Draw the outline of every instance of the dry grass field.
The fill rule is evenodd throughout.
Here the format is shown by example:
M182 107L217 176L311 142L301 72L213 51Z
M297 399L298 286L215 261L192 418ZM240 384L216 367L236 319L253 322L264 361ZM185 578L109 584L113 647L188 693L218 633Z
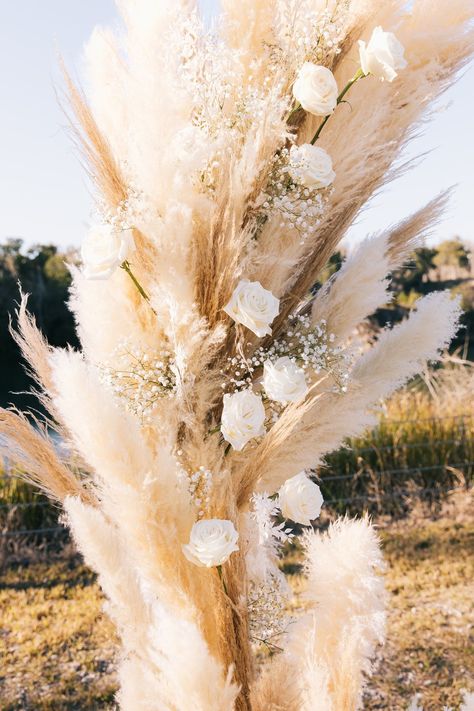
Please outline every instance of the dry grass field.
M415 692L421 694L424 711L440 711L446 706L458 709L462 697L461 690L474 690L474 524L472 500L469 494L457 497L438 520L432 521L414 516L409 521L401 522L382 533L387 564L387 588L391 594L386 645L382 651L377 674L370 685L364 706L367 711L383 710L404 711Z
M474 687L468 671L474 669L474 659L471 633L473 624L474 534L472 502L466 493L452 501L435 520L416 514L407 520L384 527L382 534L388 567L386 581L391 597L387 643L381 654L378 671L370 684L364 703L365 710L405 711L415 692L421 693L425 711L440 710L446 705L459 709L461 689ZM41 563L9 569L2 575L0 586L1 631L0 640L0 707L2 711L33 710L112 709L115 685L114 668L115 645L112 629L102 611L102 598L93 575L75 559L47 565ZM300 588L302 582L296 565L286 565L295 588Z

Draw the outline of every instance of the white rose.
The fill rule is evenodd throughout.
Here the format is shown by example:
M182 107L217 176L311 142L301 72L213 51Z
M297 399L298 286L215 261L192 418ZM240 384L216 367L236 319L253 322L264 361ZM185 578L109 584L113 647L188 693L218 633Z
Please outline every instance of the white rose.
M305 144L298 146L293 146L290 151L290 159L291 175L295 181L311 189L319 189L327 187L334 181L335 175L330 155L322 148L309 144Z
M247 442L256 437L264 434L265 409L262 400L250 390L244 390L239 392L224 395L223 408L221 423L221 431L225 440L230 443L235 450L241 451Z
M303 369L296 365L288 356L278 358L273 364L270 360L265 361L264 366L263 384L266 393L269 398L282 404L286 404L290 402L296 402L304 398L308 389Z
M338 91L337 83L331 71L325 67L320 65L316 65L310 62L307 62L302 65L293 87L293 94L295 98L307 112L319 116L326 116L331 114L337 105Z
M228 520L212 519L197 521L193 526L190 535L189 543L182 545L182 549L185 556L189 561L198 566L203 567L210 567L219 566L226 562L232 553L239 550L237 544L238 534L232 522Z
M305 472L303 471L286 481L279 491L279 505L284 517L303 525L310 525L311 521L317 518L320 514L321 508L324 501L319 486L309 479Z
M169 155L171 159L178 162L181 166L186 168L190 171L198 170L202 171L206 166L209 154L210 144L204 133L199 127L192 125L188 125L176 133L169 147Z
M248 328L259 337L266 335L271 334L270 324L279 313L279 300L269 291L263 288L259 282L251 282L247 280L242 280L235 289L230 300L223 310L232 318Z
M88 279L107 279L127 257L130 251L134 250L133 238L130 230L117 232L109 225L101 225L91 229L86 236L81 247L81 254L83 265L83 274Z
M407 63L404 57L404 48L393 33L384 31L379 25L373 31L368 45L363 41L359 40L359 49L361 68L365 75L371 74L381 79L391 82L396 78L398 69L402 69L406 67Z

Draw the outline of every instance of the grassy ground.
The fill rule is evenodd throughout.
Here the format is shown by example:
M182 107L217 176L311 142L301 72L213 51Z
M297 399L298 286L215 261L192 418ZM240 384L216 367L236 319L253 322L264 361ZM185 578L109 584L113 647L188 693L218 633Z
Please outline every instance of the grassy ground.
M372 681L364 705L365 710L405 711L412 696L421 691L425 711L440 710L446 703L458 709L461 689L472 687L473 681L468 679L469 669L474 669L473 648L468 644L474 618L472 602L474 531L471 505L466 496L456 500L456 506L447 507L442 517L435 521L419 517L386 528L382 533L388 565L387 586L392 594L387 643L376 675ZM87 710L112 708L115 683L113 668L115 648L111 627L101 611L102 599L93 576L76 561L61 561L52 565L38 564L8 570L0 580L0 657L4 660L0 668L0 707L1 711L55 709L63 711L75 709ZM298 585L297 573L293 581Z
M100 709L110 707L116 686L113 668L115 647L112 627L102 612L102 598L92 573L73 559L48 565L40 563L8 570L0 580L0 657L3 661L0 667L0 707L1 711L53 709L60 711L76 709Z
M387 642L381 656L379 670L371 684L364 708L371 711L378 709L401 711L406 709L408 700L416 693L420 693L425 711L440 710L446 705L458 709L462 690L474 690L474 605L474 524L472 500L463 496L456 499L458 505L446 508L442 517L436 521L412 520L408 525L401 523L383 533L385 557L388 563L387 586L391 594Z

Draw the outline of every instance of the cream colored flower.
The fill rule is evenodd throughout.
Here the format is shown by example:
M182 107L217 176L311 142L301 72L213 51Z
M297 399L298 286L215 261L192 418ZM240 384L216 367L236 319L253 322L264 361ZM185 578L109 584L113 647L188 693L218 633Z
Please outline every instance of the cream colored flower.
M279 313L279 300L269 291L263 288L259 282L251 282L247 280L241 280L235 289L230 300L223 310L232 318L248 328L259 337L266 335L271 334L270 324Z
M191 563L201 567L212 567L219 566L226 562L232 553L239 550L237 542L239 536L232 522L228 520L212 519L197 521L193 526L191 531L189 543L182 545L182 549L185 556Z
M330 115L337 106L338 89L336 81L331 71L325 67L320 65L316 65L310 62L307 62L302 65L293 87L293 94L295 98L307 112L319 116L325 116Z
M308 188L313 189L321 189L329 186L335 180L335 174L330 155L322 148L309 144L303 144L299 146L293 146L290 151L290 162L291 174L294 180Z
M250 390L244 390L239 392L224 395L223 409L221 423L221 431L225 440L230 443L235 450L241 451L247 442L256 437L265 434L265 429L264 425L265 417L265 410L261 398L255 394Z
M309 479L305 471L303 471L286 481L278 492L279 498L279 505L284 517L303 525L310 525L311 521L317 518L320 514L321 508L324 501L319 486Z
M81 256L83 264L83 274L88 279L108 279L134 248L133 238L130 230L116 231L110 225L104 224L91 229L86 236L81 247Z
M363 41L359 40L359 49L361 68L365 75L371 74L382 80L392 82L397 76L397 70L405 68L407 63L404 57L404 48L393 33L384 31L379 25L374 29L368 44Z
M304 398L308 390L304 370L295 363L287 356L279 357L273 364L270 360L265 361L264 366L263 385L266 393L269 398L282 404L299 401Z

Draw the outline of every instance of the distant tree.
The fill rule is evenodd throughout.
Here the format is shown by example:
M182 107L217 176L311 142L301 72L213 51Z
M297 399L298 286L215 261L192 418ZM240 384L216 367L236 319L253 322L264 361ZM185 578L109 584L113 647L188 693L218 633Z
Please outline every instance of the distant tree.
M435 266L437 267L448 266L465 269L469 267L470 263L470 255L468 250L458 237L456 237L450 240L447 240L439 244L437 248L437 253L433 260Z
M28 389L29 382L22 366L19 352L9 332L9 319L15 327L15 309L19 299L19 289L30 295L28 303L30 312L35 316L38 325L52 344L58 346L77 345L73 319L66 305L71 279L65 260L74 262L76 258L74 252L62 254L55 245L36 245L24 251L22 239L7 239L0 247L0 403L4 405L11 402L37 407L35 403L14 393Z
M453 293L461 297L461 305L463 312L461 320L461 328L458 333L456 339L455 346L461 349L465 357L474 360L474 281L470 280L462 283L453 289Z
M340 269L344 260L345 256L344 252L342 250L338 250L332 254L328 261L326 265L320 273L318 281L313 287L313 291L316 291L327 281Z
M429 273L434 267L434 260L438 251L433 248L422 247L415 250L412 258L401 268L395 271L392 275L392 290L397 294L402 292L407 295L412 291L422 294L425 290L423 285L427 282Z
M369 320L372 329L377 330L390 323L396 323L403 319L412 308L416 308L416 303L419 298L431 292L450 288L453 293L461 296L463 313L461 320L461 327L451 347L453 351L462 348L467 357L474 360L474 281L463 270L470 267L470 251L458 237L444 241L435 247L422 247L417 249L410 260L401 268L392 273L391 288L395 299L386 307L377 310Z

